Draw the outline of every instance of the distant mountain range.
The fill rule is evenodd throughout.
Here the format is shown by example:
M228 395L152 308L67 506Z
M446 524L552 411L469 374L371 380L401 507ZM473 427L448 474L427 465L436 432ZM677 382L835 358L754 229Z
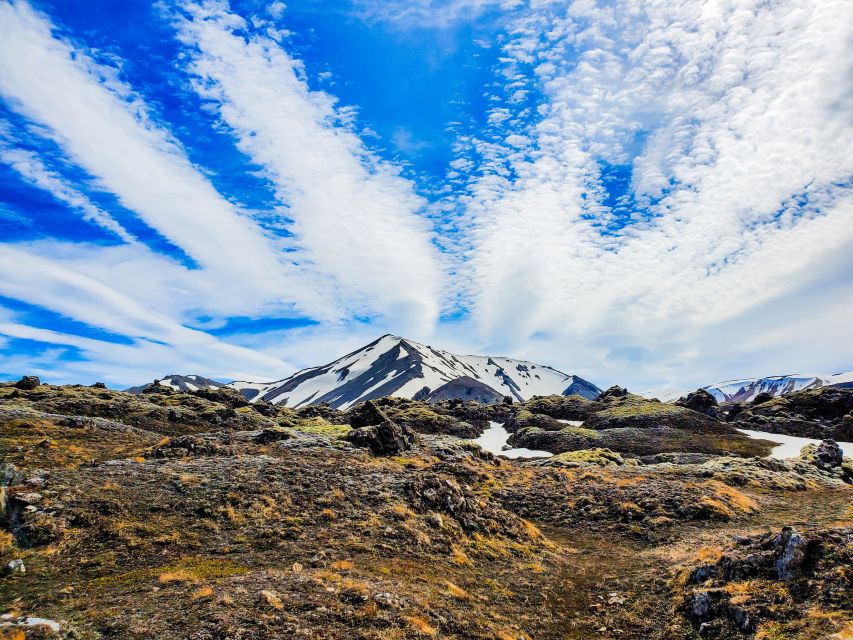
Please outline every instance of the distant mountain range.
M720 402L746 402L752 400L760 393L768 393L774 396L778 396L805 389L827 386L853 387L853 372L833 374L796 374L747 379L731 380L703 387Z
M526 400L535 395L574 394L595 398L602 390L583 378L530 362L501 357L458 355L400 337L388 334L326 365L304 369L284 379L272 382L235 381L227 385L238 390L251 401L261 400L296 407L325 402L336 408L346 408L358 402L389 395L424 400L428 402L458 398L488 403L501 401L506 395L518 401ZM200 376L169 375L160 380L160 384L183 390L226 385ZM128 389L133 392L141 392L147 385Z
M227 386L237 389L250 401L260 400L297 407L326 402L336 408L346 408L359 402L388 395L424 400L430 402L453 399L474 400L484 403L500 402L506 395L519 402L537 395L578 395L594 399L602 389L578 376L561 372L551 367L503 357L458 355L394 335L386 334L363 347L325 365L301 370L286 378L271 382L238 381L225 383L196 375L166 375L159 384L181 391ZM794 374L730 380L703 387L720 402L749 402L762 392L777 396L805 389L827 386L853 387L853 372L832 374ZM667 388L646 392L641 395L671 402L694 389ZM141 393L151 383L127 389L135 393Z
M773 396L779 396L801 390L829 386L853 388L853 371L834 374L792 374L730 380L721 382L703 387L720 402L748 402L752 400L760 393L768 393ZM673 401L685 395L694 389L680 389L668 388L650 391L642 394L647 397L655 397L664 401Z

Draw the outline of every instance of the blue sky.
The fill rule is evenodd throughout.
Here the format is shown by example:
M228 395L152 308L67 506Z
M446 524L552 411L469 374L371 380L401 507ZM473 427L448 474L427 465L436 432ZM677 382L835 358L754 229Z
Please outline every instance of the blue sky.
M536 360L607 385L616 381L639 389L706 384L730 377L853 369L853 219L850 49L853 8L841 0L760 2L458 0L250 2L0 2L0 378L35 373L52 382L135 383L175 371L225 379L274 379L333 358L387 331L461 352L501 354Z

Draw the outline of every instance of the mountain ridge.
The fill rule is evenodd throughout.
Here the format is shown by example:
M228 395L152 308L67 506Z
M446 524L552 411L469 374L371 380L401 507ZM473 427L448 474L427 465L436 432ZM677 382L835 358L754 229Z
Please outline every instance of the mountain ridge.
M534 396L576 392L587 397L595 397L601 390L592 383L572 374L567 374L551 367L523 360L494 356L458 355L392 334L385 334L372 342L325 365L303 369L284 379L268 383L237 381L230 384L253 401L261 400L295 407L326 402L336 408L346 408L358 402L387 395L402 397L426 397L439 388L457 379L467 377L484 384L502 397L507 396L520 401Z

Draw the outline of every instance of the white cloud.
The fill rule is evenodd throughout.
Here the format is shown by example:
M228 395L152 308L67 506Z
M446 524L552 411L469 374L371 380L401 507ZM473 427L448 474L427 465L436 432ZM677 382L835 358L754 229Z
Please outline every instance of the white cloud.
M87 197L65 181L60 175L48 169L36 154L20 149L13 149L0 146L0 160L10 166L29 182L35 186L47 191L58 200L81 212L85 220L92 222L111 232L126 242L131 243L137 242L112 216L95 205Z
M566 350L566 360L610 381L670 376L697 382L725 368L724 358L734 354L714 329L726 325L741 334L729 342L746 351L761 343L768 362L776 352L801 355L786 331L767 344L750 311L801 287L825 269L824 256L853 250L853 200L848 184L852 176L849 64L853 10L846 2L795 2L771 5L744 0L732 3L576 3L564 15L549 9L527 13L507 51L511 63L534 65L548 101L541 122L521 132L534 140L519 151L480 144L492 166L471 184L472 244L463 289L474 298L473 319L485 344L536 346L535 336L549 336L542 344ZM637 219L620 231L602 234L602 228L622 225L604 205L599 162L633 163L633 192L655 215ZM827 295L817 308L803 309L794 324L802 324L811 314L851 319L838 297ZM843 321L825 323L849 366L853 356ZM511 128L503 130L511 148L520 142ZM809 204L791 204L804 193Z
M853 361L848 325L853 317L853 220L850 56L853 6L840 0L685 2L674 0L558 3L533 0L525 6L486 0L366 4L370 17L402 25L449 26L500 6L511 19L495 86L486 87L488 127L479 139L460 136L447 178L449 192L468 181L466 192L426 206L396 167L376 159L357 134L357 110L337 107L332 95L310 90L301 62L285 51L260 17L245 21L221 2L185 5L176 22L198 90L274 188L288 218L273 221L295 234L287 239L273 237L215 189L112 66L97 63L82 48L52 35L50 22L23 3L0 3L0 91L21 114L47 132L95 181L195 260L191 269L121 234L116 222L30 153L3 156L25 178L129 242L108 248L52 241L0 246L0 293L131 339L129 346L32 327L0 310L0 337L40 341L45 350L29 358L0 354L0 369L50 373L62 381L93 380L138 381L173 371L239 378L280 378L297 366L322 364L388 330L458 351L515 355L579 373L599 384L691 386L733 376L848 369ZM319 326L229 337L230 345L192 326L233 316L263 317L295 310L323 321ZM631 166L630 221L606 206L601 164ZM452 321L438 321L441 295L468 315ZM68 349L80 350L83 361L57 357ZM371 317L372 323L339 322L353 315ZM402 132L397 145L416 144ZM528 104L538 90L543 100Z
M194 49L190 70L197 78L196 89L217 105L222 118L238 139L239 147L264 169L274 183L280 200L286 203L298 246L307 261L336 285L336 295L361 314L377 311L406 327L421 328L431 326L437 318L442 273L427 221L418 215L425 202L415 194L411 183L398 175L400 169L377 159L348 127L339 125L342 115L349 119L348 111L334 108L335 99L326 93L308 90L297 62L274 41L262 35L244 36L245 23L221 3L187 4L188 19L178 20L182 40Z
M190 163L179 144L151 118L140 98L127 86L116 80L116 69L95 63L83 50L52 36L50 22L24 2L1 2L0 7L0 91L16 110L48 131L73 160L95 177L96 185L115 194L123 204L222 281L238 284L232 294L244 298L247 304L257 307L257 297L281 296L285 291L289 302L324 317L341 312L328 298L320 305L314 284L244 213L217 193L201 172Z
M85 370L94 373L102 367L100 375L110 381L125 382L142 379L172 371L198 371L228 377L279 377L294 369L285 359L226 343L205 332L191 329L140 301L137 296L119 291L93 276L82 274L79 269L70 268L62 260L39 257L26 248L0 244L0 295L25 300L33 305L51 309L62 315L131 340L131 345L93 339L24 325L11 318L0 324L0 335L78 348L86 358L85 362L66 361L53 363L52 379Z

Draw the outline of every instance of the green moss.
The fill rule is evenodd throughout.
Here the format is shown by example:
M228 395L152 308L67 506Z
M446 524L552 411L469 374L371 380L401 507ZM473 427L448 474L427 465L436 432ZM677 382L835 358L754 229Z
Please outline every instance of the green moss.
M593 464L601 466L624 465L623 457L609 449L599 448L593 448L562 453L554 456L548 462L569 463L582 463Z
M249 571L249 567L239 565L227 559L196 556L187 556L179 558L176 562L167 565L133 570L127 572L101 577L92 581L92 585L103 587L117 585L128 584L147 579L155 579L164 574L177 573L184 573L195 580L202 581L243 574Z
M569 435L588 438L595 439L600 437L600 433L594 430L581 427L571 426L566 426L559 432Z
M689 410L678 406L662 403L645 401L636 403L632 402L610 407L596 413L596 418L600 419L619 418L625 418L641 416L644 417L669 417L686 415Z
M290 428L295 431L308 434L328 436L334 438L340 438L346 435L351 429L350 425L340 424L332 424L320 417L305 419L296 421Z

